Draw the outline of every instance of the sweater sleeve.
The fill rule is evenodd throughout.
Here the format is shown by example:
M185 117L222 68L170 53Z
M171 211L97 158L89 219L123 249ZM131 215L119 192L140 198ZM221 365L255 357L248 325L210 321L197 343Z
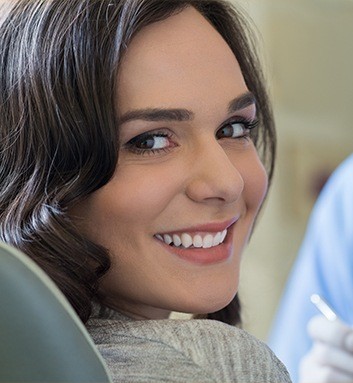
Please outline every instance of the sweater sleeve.
M127 322L105 321L103 327L101 322L99 326L89 330L102 355L105 359L114 381L119 382L204 382L279 383L286 383L290 381L287 371L266 345L245 332L234 327L216 321L202 320L162 320L158 321L147 321Z

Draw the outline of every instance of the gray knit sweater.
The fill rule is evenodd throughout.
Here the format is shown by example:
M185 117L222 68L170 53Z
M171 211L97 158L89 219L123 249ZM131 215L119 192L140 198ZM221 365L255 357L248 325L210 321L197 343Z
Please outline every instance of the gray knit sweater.
M253 383L283 383L290 382L289 376L284 366L276 357L266 345L244 331L217 321L209 320L146 320L138 321L132 320L118 313L110 311L103 317L96 317L89 320L87 328L99 350L106 362L114 382L183 382L201 383L214 382L226 383L230 382Z

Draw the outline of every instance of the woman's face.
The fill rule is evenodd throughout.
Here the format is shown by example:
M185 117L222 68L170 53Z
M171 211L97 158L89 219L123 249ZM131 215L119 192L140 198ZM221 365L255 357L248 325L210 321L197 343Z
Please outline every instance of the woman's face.
M167 317L171 310L194 313L204 313L217 311L227 305L237 293L241 254L267 189L267 177L253 144L248 135L256 117L255 102L245 83L237 61L227 44L206 20L194 8L187 8L180 13L145 28L138 33L130 44L122 62L118 80L117 108L120 116L120 147L118 164L113 179L79 205L75 213L81 217L83 229L89 238L109 249L113 266L101 281L101 290L106 297L106 304L133 317L160 318Z

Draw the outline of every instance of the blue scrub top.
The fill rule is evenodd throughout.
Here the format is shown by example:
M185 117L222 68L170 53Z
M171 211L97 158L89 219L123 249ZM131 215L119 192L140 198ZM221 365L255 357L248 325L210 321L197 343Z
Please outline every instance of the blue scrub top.
M316 203L309 221L307 231L296 261L289 278L270 334L269 345L286 366L294 383L298 381L298 367L300 359L309 351L312 342L308 336L306 329L309 319L319 313L310 300L311 294L316 293L321 295L347 324L353 325L353 154L336 169L336 170L327 182Z

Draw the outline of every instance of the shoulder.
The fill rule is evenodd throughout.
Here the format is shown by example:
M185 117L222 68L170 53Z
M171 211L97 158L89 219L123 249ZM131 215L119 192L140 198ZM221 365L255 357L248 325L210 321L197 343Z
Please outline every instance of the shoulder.
M346 159L346 160L342 162L332 174L324 187L322 192L318 200L319 204L321 203L323 205L331 200L332 202L337 201L337 203L349 203L353 208L353 199L352 195L353 191L353 154ZM347 200L341 200L342 196L348 196Z
M337 238L345 238L344 243L345 245L353 246L353 168L353 155L351 155L334 171L324 187L314 207L309 224L309 230L310 234L317 235L320 239L324 238L323 233L323 229L328 236L327 239L331 241L331 237L337 241Z
M150 373L157 374L159 379L163 379L163 374L172 374L175 382L186 380L190 382L195 381L214 382L218 381L229 382L241 381L252 382L290 382L289 378L284 367L266 345L244 331L217 321L203 320L163 320L159 321L133 321L116 323L116 321L95 321L95 328L87 327L103 355L107 358L107 350L111 351L115 349L113 360L115 357L114 365L120 359L122 350L128 350L129 355L134 355L134 360L147 360L148 364L144 367ZM120 363L120 371L127 368ZM126 351L123 357L126 361ZM143 371L140 365L139 372ZM110 365L114 361L110 360Z
M346 179L351 180L353 176L353 154L352 154L344 160L337 168L333 174L333 176L339 179ZM347 182L347 184L351 185L351 182Z
M189 329L193 332L194 338L193 345L197 348L201 355L200 361L216 368L222 367L224 374L218 378L229 379L231 382L236 376L236 380L247 382L285 382L290 381L285 368L270 349L262 342L243 330L233 326L228 325L218 321L204 320L199 321L191 321L188 325Z

